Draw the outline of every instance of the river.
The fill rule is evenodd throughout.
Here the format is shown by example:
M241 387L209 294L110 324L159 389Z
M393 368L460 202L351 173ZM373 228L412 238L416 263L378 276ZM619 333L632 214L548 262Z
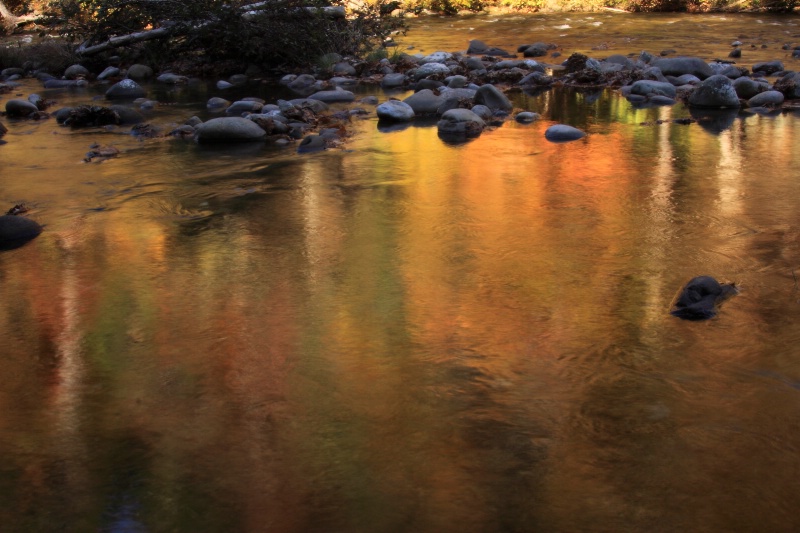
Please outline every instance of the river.
M800 248L800 117L795 113L735 115L714 123L671 123L690 114L682 105L636 109L615 92L555 90L536 95L512 94L516 106L543 114L530 126L509 121L464 144L444 143L430 122L383 132L373 114L352 123L352 135L342 147L311 155L265 145L206 148L189 140L132 138L127 129L70 131L50 121L2 121L10 128L0 148L0 200L9 207L23 201L46 230L27 246L0 253L0 530L4 532L636 532L787 532L800 530ZM798 67L780 45L798 39L797 19L746 15L627 15L600 13L416 19L399 45L429 52L463 50L472 37L509 49L538 39L598 57L670 49L707 58L726 57L732 40L744 41L743 63L776 58ZM740 291L710 320L690 323L669 315L670 302L686 280L703 273L737 284ZM196 114L208 119L204 101L218 93L211 82L182 88L147 87L163 105L149 116L162 129ZM91 102L104 88L48 93L30 78L12 95L36 92L63 105ZM563 145L545 142L544 129L558 121L586 130L587 138ZM83 156L94 142L121 150L115 158L86 163ZM250 86L247 95L282 96L280 89ZM359 94L387 96L375 87L362 87Z

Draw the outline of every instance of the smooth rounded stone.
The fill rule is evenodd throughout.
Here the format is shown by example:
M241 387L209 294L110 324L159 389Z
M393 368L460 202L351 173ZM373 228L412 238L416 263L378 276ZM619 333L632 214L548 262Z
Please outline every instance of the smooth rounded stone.
M90 73L88 69L82 65L78 64L74 64L67 68L64 73L64 78L69 79L75 79L88 77Z
M392 73L384 76L384 77L381 81L381 87L385 89L389 89L402 87L406 83L406 78L405 74L401 73Z
M301 74L287 84L289 88L295 91L306 91L310 89L315 85L317 81L315 77L309 74Z
M485 105L494 111L498 110L509 111L513 110L513 105L510 100L506 97L504 93L491 84L487 84L482 86L476 91L474 99L476 104L483 104Z
M373 95L369 95L371 96L367 96L360 99L359 102L366 105L378 105L379 101L377 97Z
M324 54L319 57L319 62L323 64L334 64L342 61L343 57L339 54L334 52Z
M359 85L359 80L355 78L349 78L340 76L336 76L329 79L329 83L337 89L344 89L346 90L354 88Z
M415 115L415 110L408 104L399 100L389 100L377 106L376 111L379 120L395 122L406 122L412 120Z
M700 80L697 76L690 74L685 74L677 77L671 76L667 76L667 81L677 87L685 85L695 85L700 84L702 80Z
M350 63L346 62L337 62L333 67L333 71L334 75L347 76L355 76L357 73L356 69Z
M43 98L37 94L33 93L28 96L27 100L36 106L39 111L46 109L47 104Z
M64 107L57 110L52 114L58 123L62 124L69 118L71 113L74 108L72 107Z
M522 78L517 84L523 86L535 85L540 86L544 86L551 85L554 81L553 77L538 71L534 71Z
M704 82L694 90L689 97L688 102L690 106L712 108L719 108L740 107L739 99L730 79L722 75L714 75L702 81Z
M5 110L8 117L27 117L34 113L38 112L39 110L36 105L27 100L17 99L11 99L6 102Z
M742 54L742 53L741 49L737 48L733 50L728 54L728 57L733 58L741 58Z
M144 122L144 116L135 109L126 106L118 105L111 105L110 109L117 113L119 117L119 124L126 125L132 125Z
M119 68L112 66L108 66L97 76L97 80L103 81L113 77L119 76L121 72Z
M326 138L320 135L311 135L304 137L298 146L297 153L311 153L325 150L327 147Z
M711 276L699 276L690 280L679 292L673 303L670 314L679 318L689 320L702 320L716 317L718 304L739 293L734 284L725 283L721 284Z
M183 85L188 84L188 77L180 75L175 74L170 72L166 72L159 75L156 79L158 82L163 83L175 85Z
M752 69L753 72L760 72L765 74L770 75L775 73L784 71L784 64L778 60L773 61L759 62L753 64Z
M438 51L423 57L419 61L420 65L423 65L433 63L437 63L442 64L446 61L453 59L453 54L449 52Z
M625 97L630 103L635 104L640 104L644 103L648 100L647 96L628 93Z
M233 87L235 86L231 83L227 81L224 80L220 80L216 82L216 88L220 90L225 90Z
M405 99L404 102L411 107L416 115L420 116L437 114L436 113L443 100L442 96L437 95L428 89L424 89L413 94Z
M442 63L435 62L424 64L409 72L413 73L413 79L417 81L432 75L441 74L450 74L450 68Z
M469 80L464 76L458 75L454 75L456 76L451 76L445 79L448 87L453 88L462 88L468 86Z
M579 129L572 126L561 124L557 124L549 127L545 132L545 138L551 142L568 142L580 139L586 136L586 133Z
M184 122L185 125L189 125L190 126L195 127L203 123L203 122L200 118L196 116L192 116Z
M0 248L5 248L14 247L30 240L38 236L43 230L42 226L36 222L23 216L13 215L2 215L0 218Z
M266 136L266 132L254 122L240 117L220 117L211 119L197 126L195 138L197 142L232 142L255 141L263 140Z
M648 80L638 80L631 85L631 94L646 96L652 96L657 95L666 96L671 98L675 98L677 93L676 86L668 82L663 82Z
M515 116L515 120L520 123L524 124L528 124L540 119L540 115L537 113L524 111L519 113Z
M551 46L545 43L541 42L525 45L520 46L517 51L523 53L523 57L541 57L546 56L549 49L551 49Z
M703 80L715 74L710 66L699 57L671 57L669 58L662 58L656 59L652 62L651 66L658 68L663 75L680 76L684 74L692 74Z
M665 95L653 95L648 98L648 102L653 105L660 106L671 106L676 104L676 99L672 98Z
M43 81L44 88L49 89L75 88L86 87L88 86L88 82L84 79L74 80L65 80L53 78Z
M206 108L213 111L220 111L225 109L232 104L227 100L220 97L212 97L207 101Z
M464 58L462 62L465 68L469 70L481 70L486 68L486 66L479 58L469 57L468 58Z
M106 98L111 99L133 99L147 96L146 95L146 91L137 83L131 79L124 79L111 86L105 93Z
M747 102L748 107L777 107L782 105L785 98L783 93L773 90L769 90L758 94L749 99Z
M749 99L756 95L770 89L769 84L747 77L740 77L733 81L733 86L739 98Z
M169 136L186 138L195 136L196 131L193 126L184 124L176 127L169 132Z
M477 114L470 110L466 109L452 109L445 112L437 124L438 133L442 136L458 138L470 138L479 136L486 126L485 122Z
M144 80L149 79L153 77L154 73L152 68L146 65L140 64L135 64L130 66L127 70L127 77L134 80Z
M513 57L513 54L497 47L490 46L479 40L470 40L466 53L469 54L483 55L494 56Z
M268 135L285 134L289 132L289 127L287 123L281 120L283 117L277 115L265 114L255 114L248 114L245 118L254 122L267 132Z
M617 64L622 65L623 69L629 70L634 67L634 63L627 57L623 55L619 54L613 54L605 59L603 62L609 64Z
M247 84L249 77L245 74L235 74L230 76L228 80L231 83L238 86Z
M414 86L414 91L417 92L427 89L432 90L438 90L446 86L441 81L429 79L423 79L416 82Z
M355 100L355 95L350 91L339 89L334 90L320 91L311 94L308 98L313 100L317 100L328 103L343 102L351 102Z
M493 118L493 111L486 106L482 104L477 104L479 105L474 105L471 109L472 112L479 116L482 120L487 121Z
M279 80L279 84L287 86L295 80L296 80L298 76L294 74L286 74Z
M24 69L16 67L10 67L1 70L0 73L0 79L7 79L12 76L18 75L19 76L23 76L25 73Z
M288 101L288 105L289 104L296 107L309 107L313 112L317 113L321 113L328 110L329 106L324 102L318 99L304 98L300 99L293 99ZM278 103L280 106L280 101Z
M225 114L231 116L240 116L244 113L259 113L263 108L263 104L256 101L249 101L241 100L232 103L229 107L225 109Z

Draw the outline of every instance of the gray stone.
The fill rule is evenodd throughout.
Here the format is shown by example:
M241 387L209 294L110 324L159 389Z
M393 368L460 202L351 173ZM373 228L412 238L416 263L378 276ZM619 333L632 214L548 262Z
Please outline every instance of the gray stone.
M800 73L796 72L792 72L783 76L776 81L773 87L774 89L779 91L784 94L785 98L790 99L800 99Z
M686 74L676 77L672 76L668 76L667 78L669 82L676 86L691 85L696 85L700 84L702 80L701 80L696 76L692 74Z
M487 84L480 87L476 92L474 100L476 104L483 104L485 105L494 111L500 110L505 111L510 111L513 109L513 105L509 99L501 91L491 84Z
M392 73L386 75L381 81L381 88L388 89L401 87L406 83L406 78L405 74L401 73Z
M134 80L142 80L149 79L153 77L153 69L148 66L140 64L134 64L128 68L127 73L127 77Z
M778 107L782 105L785 98L783 93L773 90L769 90L760 93L754 96L747 101L748 107Z
M351 102L355 100L355 96L354 93L350 91L337 89L338 90L320 91L309 96L309 99L322 101L327 103L342 102Z
M443 64L444 62L449 60L453 58L453 54L448 52L438 51L424 57L419 60L419 63L422 65L433 63Z
M466 53L469 54L475 54L493 56L510 57L514 55L502 49L496 47L490 46L479 40L471 40Z
M533 122L539 119L540 115L537 113L525 111L526 112L521 112L516 115L515 118L516 121L524 124L528 124Z
M5 248L11 247L33 239L41 233L43 228L36 222L23 216L11 215L0 216L0 247Z
M333 70L334 75L346 76L355 76L357 73L356 69L350 64L346 62L339 62L334 65Z
M110 109L117 113L119 117L119 124L124 125L129 125L138 124L144 122L144 116L136 110L122 105L110 105Z
M79 64L74 64L67 68L64 73L64 78L68 79L72 79L85 78L90 74L89 70L85 67Z
M769 84L746 77L740 77L733 81L733 86L739 98L749 99L756 95L770 89Z
M225 109L232 104L227 100L220 97L212 97L207 101L206 108L213 111L220 111Z
M158 76L157 79L158 82L163 83L175 85L184 85L188 83L188 78L185 76L179 75L169 72L165 72Z
M34 113L38 112L37 106L27 100L17 99L11 99L6 102L5 106L5 110L8 117L27 117Z
M442 74L446 75L450 73L450 69L446 64L435 62L424 64L412 71L415 82L416 81L434 74Z
M663 75L680 76L684 74L692 74L703 80L715 74L712 69L705 61L697 57L674 57L672 58L660 58L653 61L651 66L659 68Z
M471 110L484 121L489 121L493 116L493 111L486 106L482 104L478 104L473 106Z
M219 80L216 84L216 88L220 90L225 90L233 87L235 86L231 83L227 81L223 80Z
M753 64L752 68L753 72L761 72L767 75L770 75L779 72L784 71L784 64L780 61L776 60L774 61L758 62Z
M119 76L121 71L118 67L110 66L104 69L97 77L98 80L102 81L110 78Z
M631 94L646 96L659 95L675 98L677 93L675 86L672 83L647 80L638 80L631 85Z
M545 132L545 137L548 141L555 142L568 142L580 139L587 135L583 131L571 126L562 124L557 124L549 127Z
M88 87L88 82L82 79L78 80L65 80L52 78L44 81L44 88L49 89L75 88L84 87Z
M225 111L225 114L231 116L240 116L244 113L259 113L263 107L262 103L255 101L249 101L241 100L232 103Z
M548 51L552 47L542 42L538 42L531 44L522 46L518 48L518 52L522 52L524 57L541 57L546 56Z
M720 108L739 107L740 103L738 97L730 79L722 75L714 75L704 80L702 84L693 91L688 100L690 106L710 108Z
M441 136L456 138L470 138L479 136L486 126L485 122L476 114L473 111L465 109L452 109L445 112L437 124L438 131Z
M132 79L124 79L110 87L105 94L106 98L111 99L133 99L147 96L146 95L146 91Z
M310 153L325 150L327 147L326 139L320 135L310 135L303 138L303 140L299 143L297 151L299 153Z
M381 120L393 122L406 122L411 120L415 117L415 113L412 107L406 103L399 100L390 100L379 105L376 110L378 118Z
M480 59L472 57L468 57L463 60L463 66L469 70L481 70L486 68L486 66Z
M196 133L195 138L197 142L229 142L258 141L264 139L266 132L254 122L240 117L221 117L211 119L206 122L196 126Z
M312 75L308 74L301 74L295 78L295 79L288 83L288 87L294 91L303 92L308 90L313 87L317 80Z
M437 110L442 102L442 97L433 93L430 89L425 89L413 94L404 100L404 102L411 107L416 115L420 116L436 114Z
M296 107L307 107L311 109L314 113L320 113L328 110L329 106L324 102L318 99L304 98L300 99L293 99L288 101L288 105L289 104ZM279 106L281 101L279 101Z
M246 74L234 74L227 80L232 84L237 86L244 85L248 82L249 78Z
M448 87L453 88L462 88L467 86L469 82L465 76L458 75L454 75L456 76L451 76L445 79Z

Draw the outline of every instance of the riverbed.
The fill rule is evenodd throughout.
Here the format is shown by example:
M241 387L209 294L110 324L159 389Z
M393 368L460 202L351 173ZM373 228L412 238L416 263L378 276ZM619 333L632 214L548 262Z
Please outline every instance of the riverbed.
M0 147L0 201L9 207L24 202L46 231L22 248L0 253L0 457L0 531L214 532L642 532L793 531L800 528L800 324L799 116L794 112L734 113L718 121L676 121L693 116L685 106L636 108L614 91L556 89L536 94L512 93L515 107L541 113L542 119L526 126L509 120L467 143L444 143L431 121L384 130L373 113L353 118L346 143L324 152L298 155L295 148L258 144L206 147L185 139L132 137L129 128L71 130L49 121L3 120L9 130ZM575 50L595 57L669 50L710 60L726 56L734 39L744 42L742 63L778 59L798 68L782 45L800 41L796 18L743 15L627 15L600 13L416 18L398 46L406 51L464 50L472 37L512 51L525 42L556 42L565 58ZM689 323L668 314L680 286L700 274L735 283L740 291L710 320ZM147 119L164 132L193 115L212 117L204 102L220 94L211 80L182 87L146 86L160 103ZM25 79L14 96L36 92L63 105L102 101L103 87L46 93L35 79ZM543 138L547 126L565 123L588 132L583 140L555 145ZM238 96L289 97L284 88L250 84ZM95 144L116 146L118 156L86 163L86 152ZM407 97L362 85L358 96Z

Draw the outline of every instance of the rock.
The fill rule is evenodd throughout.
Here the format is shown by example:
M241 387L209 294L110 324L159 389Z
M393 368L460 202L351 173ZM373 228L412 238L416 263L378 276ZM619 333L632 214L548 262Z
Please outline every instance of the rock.
M6 102L5 109L7 116L13 118L25 118L39 111L36 105L27 100L17 99L11 99Z
M486 68L486 66L480 59L472 57L468 57L463 60L463 64L466 69L471 70L481 70Z
M506 97L504 93L491 84L487 84L480 87L476 92L474 100L476 104L483 104L485 105L494 111L510 111L513 109L513 105L510 100Z
M472 54L494 56L513 57L513 54L496 47L491 47L479 40L470 40L466 54Z
M491 109L482 104L478 104L473 106L471 110L483 120L488 121L493 117L493 113Z
M435 74L447 75L450 73L450 69L446 64L435 62L424 64L412 71L414 80L417 81Z
M523 57L542 57L547 55L548 50L552 49L555 47L542 42L539 42L531 44L525 45L520 46L517 51L523 53Z
M427 89L432 90L437 90L445 86L443 82L437 80L427 79L423 79L416 82L414 86L414 91L417 92Z
M445 112L437 124L438 132L440 136L457 139L465 139L479 136L487 125L480 117L470 110L466 109L452 109Z
M225 99L218 97L212 97L207 101L206 108L213 111L220 111L227 108L232 103Z
M244 113L260 113L264 105L262 103L255 101L249 101L241 100L233 103L225 110L225 114L231 116L240 116Z
M104 69L97 77L98 80L103 81L115 77L119 76L121 71L118 67L109 66Z
M238 86L244 85L248 83L249 77L245 74L234 74L227 80L232 84Z
M398 100L390 100L379 105L376 110L379 120L391 122L406 122L412 120L415 115L414 109L406 103Z
M586 133L572 126L561 124L557 124L549 127L545 132L545 137L548 141L557 143L573 141L585 137Z
M431 115L436 114L438 109L442 102L442 97L433 93L430 89L425 89L413 94L403 101L412 108L417 116Z
M185 125L189 125L190 126L195 127L203 123L203 122L200 118L196 116L192 116L184 122Z
M401 73L392 73L384 76L384 77L381 81L381 87L385 89L389 89L402 87L406 83L406 78L405 74Z
M301 99L293 99L287 102L292 106L300 108L307 108L311 109L315 113L321 113L328 110L329 106L324 102L320 100L308 98ZM278 103L280 104L280 100Z
M327 144L325 138L320 135L310 135L303 138L303 139L298 146L297 153L308 153L321 151L327 149Z
M359 80L355 78L349 78L340 76L336 76L329 79L329 83L333 85L337 89L344 89L353 88L359 85Z
M119 125L129 125L144 123L144 116L136 110L122 105L113 105L109 108L119 116Z
M90 73L87 68L79 64L74 64L66 69L64 73L64 78L72 80L80 78L84 78L88 77Z
M379 101L377 97L373 95L372 95L361 98L359 101L360 103L368 105L378 105Z
M163 83L175 85L184 85L188 84L189 79L185 76L179 75L169 72L166 72L159 75L156 79L158 82Z
M145 90L141 86L131 79L124 79L113 85L106 91L105 95L107 99L133 99L147 96Z
M195 140L200 143L209 142L231 142L254 141L263 140L266 135L265 131L252 121L239 117L221 117L211 119L206 122L196 126L196 131Z
M445 79L446 84L450 88L463 88L467 86L469 82L468 78L464 76L458 75L454 75L456 76L451 76Z
M1 122L0 123L0 137L1 137L7 133L8 131L7 127Z
M784 65L781 61L775 60L776 61L758 62L753 64L752 68L753 72L760 72L766 75L770 75L779 72L784 71Z
M694 90L689 97L688 102L690 106L710 108L726 108L739 107L740 103L736 92L730 79L722 75L713 75L703 81L701 85Z
M530 112L521 112L516 115L515 118L516 121L523 124L528 124L540 119L540 115L538 113Z
M220 90L223 90L228 89L233 87L235 86L231 83L227 81L223 80L219 80L216 84L216 88Z
M45 80L43 84L46 89L76 88L81 87L88 87L88 82L82 79L78 80L64 80L52 78Z
M11 215L0 216L0 248L4 249L8 249L20 246L26 242L36 237L41 233L43 228L36 222L23 216Z
M778 107L782 105L785 98L783 93L773 90L769 90L760 93L754 96L747 101L748 107Z
M705 61L697 57L671 57L669 58L660 58L653 61L651 65L660 69L661 73L664 75L680 76L684 74L692 74L703 80L715 74L712 69Z
M520 80L518 84L522 86L528 86L532 85L537 86L547 86L551 85L554 81L553 77L538 71L534 71L524 77Z
M690 74L685 74L677 77L671 76L666 77L668 82L676 86L691 85L698 85L702 82L697 76Z
M333 70L333 74L341 76L355 76L357 73L356 69L348 62L339 62L334 65Z
M785 98L790 99L800 99L800 73L796 72L792 72L780 78L774 83L773 88L774 89L784 94Z
M763 91L769 90L769 85L766 83L758 81L748 77L740 77L733 81L733 86L739 98L749 99Z
M672 83L647 80L637 80L631 87L631 94L646 96L652 96L657 95L666 96L670 98L675 98L677 93L676 87Z
M728 57L733 58L741 58L742 54L742 53L741 49L737 48L733 50L728 54Z
M721 302L738 293L734 284L721 284L711 276L699 276L690 280L681 290L675 300L670 313L674 316L688 320L702 320L714 317L717 313L717 307Z
M153 69L148 66L140 64L134 64L129 67L127 71L127 77L133 80L144 80L152 78L154 74Z
M279 84L287 86L295 80L298 76L294 74L286 74L279 80Z
M0 71L0 79L6 80L13 76L22 76L25 74L25 70L21 68L15 67L8 67L10 68L5 68Z
M355 100L355 96L353 92L345 90L337 89L338 90L326 91L318 91L309 96L310 99L328 103L341 102L351 102Z
M438 51L424 57L419 60L420 65L423 65L433 63L442 64L449 60L453 58L453 54L448 52Z

